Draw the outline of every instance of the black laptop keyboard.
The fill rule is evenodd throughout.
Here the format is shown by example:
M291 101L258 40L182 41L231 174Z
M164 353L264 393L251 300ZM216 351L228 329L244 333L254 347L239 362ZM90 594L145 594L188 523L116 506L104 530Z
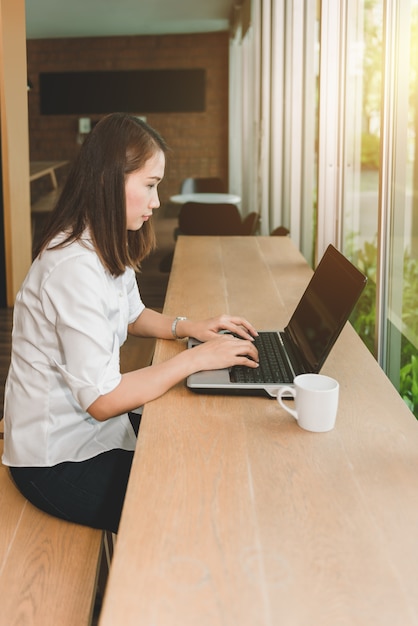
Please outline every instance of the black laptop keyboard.
M231 368L230 374L231 382L238 383L248 383L271 384L282 382L289 383L293 382L293 374L289 365L282 352L283 349L276 332L262 332L255 339L255 345L259 353L259 358L260 366L256 369L244 366L235 366Z

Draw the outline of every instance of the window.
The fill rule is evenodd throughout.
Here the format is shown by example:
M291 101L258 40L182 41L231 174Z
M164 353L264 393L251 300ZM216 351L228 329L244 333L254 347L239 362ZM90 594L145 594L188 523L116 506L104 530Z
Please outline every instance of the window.
M388 51L390 66L390 79L389 92L392 98L390 110L393 114L388 116L388 133L392 128L394 135L390 144L391 150L390 158L383 160L383 173L388 180L389 198L387 216L387 235L385 241L388 250L385 256L384 276L387 287L384 302L387 311L383 318L381 332L381 363L405 401L418 418L418 198L418 148L417 141L418 119L418 0L405 0L401 3L394 3L390 16L394 31L387 33L393 48Z
M337 15L337 36L323 32L321 48L326 50L328 64L334 63L331 79L325 83L321 72L321 102L333 104L336 112L322 141L332 158L319 162L319 195L324 199L319 209L319 238L333 240L369 277L368 285L352 317L352 323L370 350L376 357L411 410L418 416L418 292L416 288L418 276L418 163L416 146L418 87L418 0L355 0L337 5L329 0L322 0L322 20L333 12Z
M306 0L284 1L252 0L251 27L246 37L234 47L235 60L239 60L241 90L233 90L233 112L239 122L234 122L234 133L240 132L240 144L230 143L231 170L242 166L237 181L242 187L243 200L260 209L263 235L280 223L289 227L292 239L313 266L332 242L368 275L368 284L351 319L355 328L418 418L418 226L418 0L322 0L316 3ZM254 58L253 66L243 63Z

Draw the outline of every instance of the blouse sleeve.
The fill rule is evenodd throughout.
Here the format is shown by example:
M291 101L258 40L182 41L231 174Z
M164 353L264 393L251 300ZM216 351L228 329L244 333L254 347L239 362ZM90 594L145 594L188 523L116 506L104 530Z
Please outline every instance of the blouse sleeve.
M128 324L136 318L144 308L140 298L134 272L130 270L120 277L111 277L94 254L86 253L58 264L44 282L41 296L45 317L55 327L58 349L52 353L52 366L57 368L80 406L85 410L100 396L114 390L121 380L119 350L126 338Z

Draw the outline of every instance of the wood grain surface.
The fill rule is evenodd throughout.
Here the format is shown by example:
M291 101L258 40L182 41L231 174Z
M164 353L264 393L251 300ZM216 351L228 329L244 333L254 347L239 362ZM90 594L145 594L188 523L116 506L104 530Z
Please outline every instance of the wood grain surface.
M418 554L418 423L351 327L347 324L322 370L340 381L340 402L335 430L321 434L303 431L274 399L194 395L182 383L145 408L125 506L100 622L101 626L146 624L156 626L317 626L409 626L418 624L418 596L416 589ZM226 312L243 314L260 329L281 328L287 321L313 272L287 237L247 237L239 238L181 237L177 245L165 306L166 313L199 318ZM154 361L165 360L186 347L184 342L158 341Z

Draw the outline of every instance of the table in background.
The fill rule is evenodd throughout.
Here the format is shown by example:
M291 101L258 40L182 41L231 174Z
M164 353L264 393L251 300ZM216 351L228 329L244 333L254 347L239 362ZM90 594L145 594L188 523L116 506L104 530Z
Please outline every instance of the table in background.
M37 220L41 219L43 215L49 213L55 205L62 190L58 185L56 174L56 170L67 165L69 161L61 160L63 161L30 161L30 183L45 176L50 177L51 189L41 195L36 201L31 204L31 217L32 239L32 246L34 246L36 240L37 226Z
M50 176L52 186L55 190L58 187L56 175L55 171L59 168L64 166L68 164L68 161L62 160L64 161L30 161L30 180L31 182L35 180L44 176Z
M170 201L176 204L184 204L187 202L196 202L206 204L210 204L214 203L219 204L227 203L234 204L239 204L241 200L240 196L234 194L224 193L192 193L190 194L177 194L170 197Z
M329 434L304 432L276 401L262 398L194 395L182 383L145 407L118 538L100 622L101 626L149 624L156 626L317 626L410 626L418 624L418 423L352 328L347 324L322 370L340 381L340 402L336 427ZM179 237L164 309L167 314L203 318L226 312L246 315L258 328L271 329L286 324L312 273L288 237ZM154 363L159 363L185 349L184 341L157 341Z

